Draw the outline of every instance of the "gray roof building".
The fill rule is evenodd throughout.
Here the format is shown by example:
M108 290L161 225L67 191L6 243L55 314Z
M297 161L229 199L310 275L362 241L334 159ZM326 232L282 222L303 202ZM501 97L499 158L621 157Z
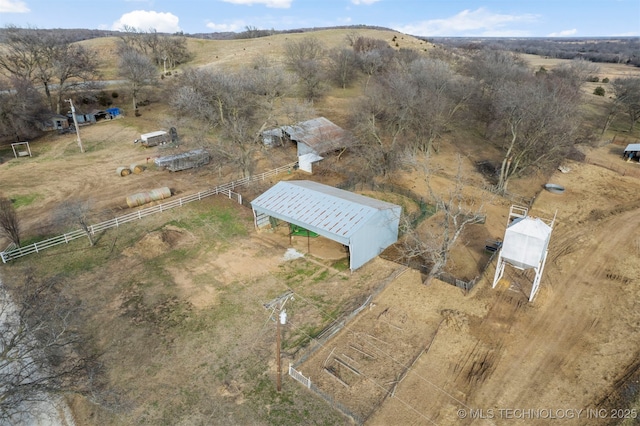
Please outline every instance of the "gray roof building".
M253 210L256 228L269 226L271 217L305 228L324 237L348 246L350 255L350 269L355 270L380 254L383 250L397 241L399 221L402 210L400 206L311 181L281 181L251 202Z
M305 121L292 126L285 126L282 128L289 138L298 144L298 156L310 153L321 155L344 148L351 146L353 143L353 139L349 132L343 129L324 117L317 118Z

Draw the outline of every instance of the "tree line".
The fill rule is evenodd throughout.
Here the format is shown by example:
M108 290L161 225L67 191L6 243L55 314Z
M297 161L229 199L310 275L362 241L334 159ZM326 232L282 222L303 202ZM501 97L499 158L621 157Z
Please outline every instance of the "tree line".
M640 67L640 40L636 37L604 38L510 38L506 39L498 38L429 38L429 41L437 44L459 48L473 49L486 48L506 50L518 53L524 53L559 59L581 59L598 63L618 63Z
M78 43L74 32L7 26L0 34L0 47L2 51L0 58L0 139L21 141L38 135L38 123L52 113L60 114L67 110L66 100L77 96L97 103L97 94L102 87L100 69L102 65L97 51ZM118 74L127 81L133 98L133 110L137 111L137 96L142 87L153 84L160 74L159 68L164 74L191 59L184 37L177 35L162 35L153 30L143 31L128 27L123 32L119 32L118 57Z

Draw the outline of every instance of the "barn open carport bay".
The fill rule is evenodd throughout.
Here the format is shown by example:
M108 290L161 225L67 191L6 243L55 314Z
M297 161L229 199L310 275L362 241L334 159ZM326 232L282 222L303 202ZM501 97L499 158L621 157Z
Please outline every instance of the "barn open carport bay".
M640 296L638 284L640 243L637 233L629 232L640 225L639 203L636 192L637 180L594 165L568 162L569 173L557 173L551 178L568 189L562 195L541 191L530 212L531 216L550 217L557 211L557 222L551 237L548 261L538 294L532 303L528 301L533 275L508 269L495 289L490 288L496 263L489 267L484 279L465 297L460 290L438 281L424 287L419 275L412 271L398 277L349 325L298 368L321 389L369 424L449 424L463 420L472 424L473 419L461 419L458 410L499 409L571 409L628 408L629 401L605 397L611 395L638 356L640 315L635 305ZM601 424L603 419L567 418L568 424ZM601 209L584 209L585 198Z

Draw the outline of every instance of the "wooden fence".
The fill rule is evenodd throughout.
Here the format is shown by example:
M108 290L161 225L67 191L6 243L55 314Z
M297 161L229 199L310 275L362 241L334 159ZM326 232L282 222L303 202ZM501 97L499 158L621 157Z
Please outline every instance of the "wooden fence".
M41 241L22 247L16 247L14 243L0 253L3 263L14 259L41 251L83 237L95 234L154 214L163 212L214 195L222 194L235 199L242 205L242 197L239 193L233 192L235 188L248 185L253 182L262 181L281 173L293 170L295 163L290 164L253 176L247 177L187 196L133 212L104 222L89 226L88 231L82 230L77 230L55 237Z

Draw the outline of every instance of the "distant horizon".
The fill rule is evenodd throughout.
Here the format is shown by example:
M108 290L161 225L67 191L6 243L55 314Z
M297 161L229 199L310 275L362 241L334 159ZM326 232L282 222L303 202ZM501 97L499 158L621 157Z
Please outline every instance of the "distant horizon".
M120 31L126 26L142 31L155 30L161 33L207 34L212 33L241 33L248 27L264 30L287 31L307 29L359 26L379 27L418 37L445 38L613 38L640 37L640 0L455 0L326 0L319 2L308 0L167 0L116 0L101 6L98 13L86 8L86 3L78 0L67 0L62 10L59 4L50 0L0 0L0 26L5 27L12 25L23 28L56 29L78 29Z

